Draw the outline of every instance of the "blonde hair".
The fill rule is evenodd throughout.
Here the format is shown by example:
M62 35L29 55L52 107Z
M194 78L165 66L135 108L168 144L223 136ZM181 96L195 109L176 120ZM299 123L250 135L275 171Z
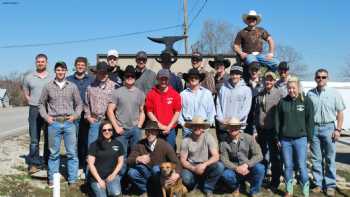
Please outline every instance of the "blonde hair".
M287 82L287 86L291 83L295 83L297 84L298 92L298 97L300 97L303 102L304 100L304 96L302 90L302 88L299 78L295 76L290 76Z

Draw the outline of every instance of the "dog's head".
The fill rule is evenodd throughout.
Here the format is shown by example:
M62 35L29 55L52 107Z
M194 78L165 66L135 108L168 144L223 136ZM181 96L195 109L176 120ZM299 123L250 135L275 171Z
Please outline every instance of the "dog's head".
M161 162L160 169L161 173L163 177L169 177L172 173L175 170L176 166L174 163L168 162L163 162L162 164Z

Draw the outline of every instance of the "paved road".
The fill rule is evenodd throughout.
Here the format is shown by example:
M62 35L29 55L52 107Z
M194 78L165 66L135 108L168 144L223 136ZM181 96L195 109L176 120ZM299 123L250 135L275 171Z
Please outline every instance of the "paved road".
M27 130L28 128L28 121L27 123L28 115L28 107L17 107L13 108L10 108L0 109L0 138L10 135L13 135Z

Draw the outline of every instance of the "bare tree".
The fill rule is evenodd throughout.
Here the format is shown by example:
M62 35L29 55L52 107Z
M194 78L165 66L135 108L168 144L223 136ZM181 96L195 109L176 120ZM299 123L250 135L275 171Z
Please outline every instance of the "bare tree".
M302 60L303 58L300 52L299 52L294 48L290 46L279 44L277 44L275 49L275 53L278 60L281 61L286 61L288 64L290 68L290 72L300 77L301 78L305 78L309 74L308 71L308 67L306 64L302 63Z
M10 105L15 106L23 106L27 104L25 99L22 87L23 83L24 76L28 73L27 72L25 73L14 72L7 75L0 75L0 88L2 88L7 89L10 101Z
M194 51L198 51L202 53L211 54L216 54L220 53L225 54L232 54L233 52L232 47L231 49L232 42L236 35L238 31L238 29L233 27L233 25L228 22L224 21L214 20L209 19L204 22L201 33L200 39L191 46L193 52Z

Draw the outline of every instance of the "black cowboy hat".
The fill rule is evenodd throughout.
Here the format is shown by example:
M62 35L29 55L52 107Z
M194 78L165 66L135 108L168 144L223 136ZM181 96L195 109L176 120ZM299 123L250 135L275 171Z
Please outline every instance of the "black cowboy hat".
M157 62L162 64L163 63L168 63L172 64L176 62L177 60L177 52L175 51L164 50L160 55L160 57L156 57L155 59Z
M161 131L161 129L159 127L157 122L156 121L152 121L150 120L146 122L144 128L146 130L157 130Z
M200 73L198 69L193 68L189 70L188 73L184 73L183 75L183 79L187 82L189 81L189 77L192 76L196 76L198 77L200 82L202 82L203 81L205 77L205 73Z
M125 69L123 73L123 77L130 76L134 76L132 77L136 78L136 71L134 67L135 66L129 65L125 68Z
M215 69L216 67L216 65L221 64L222 64L226 67L224 68L228 68L230 66L230 62L227 58L226 60L223 55L218 55L214 57L214 61L209 61L209 65L213 68Z

